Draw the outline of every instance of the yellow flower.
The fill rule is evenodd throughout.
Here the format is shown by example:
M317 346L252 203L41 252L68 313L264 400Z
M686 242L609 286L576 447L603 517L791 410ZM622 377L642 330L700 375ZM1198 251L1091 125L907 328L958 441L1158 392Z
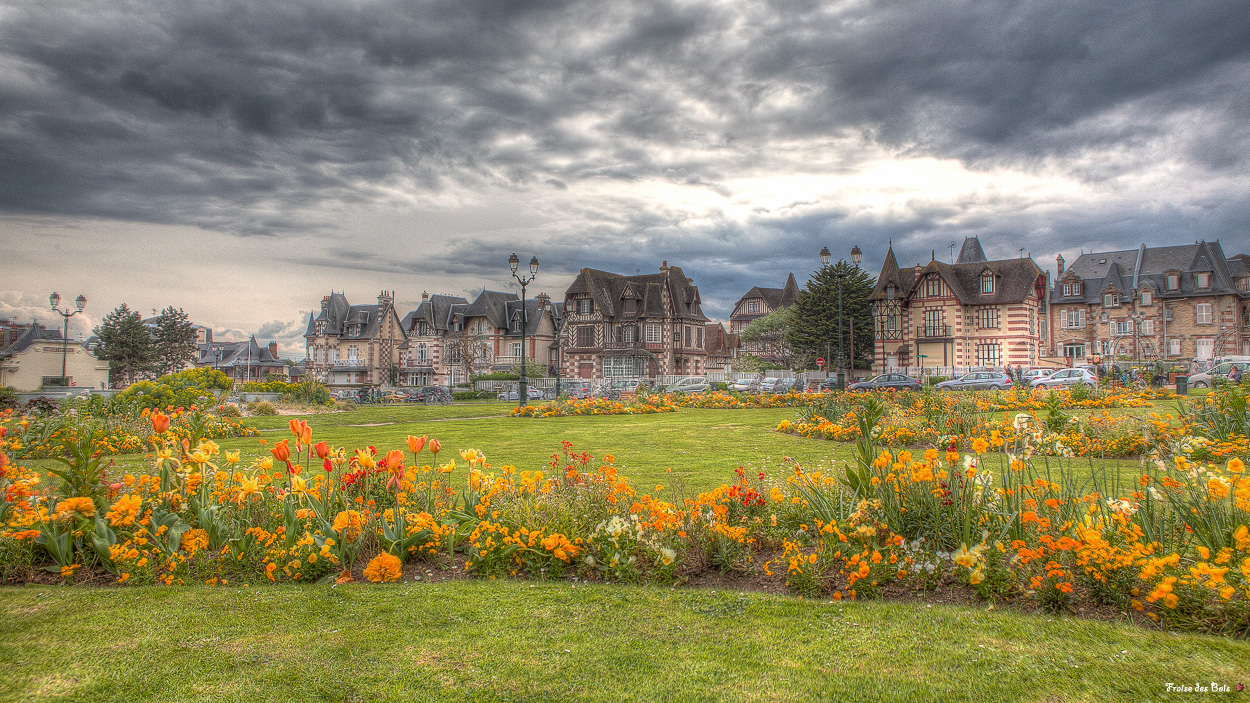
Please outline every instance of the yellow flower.
M76 516L87 518L93 517L96 513L95 505L90 498L82 497L73 497L59 503L56 508L56 518L59 520L68 520Z
M1228 462L1227 467L1228 471L1232 473L1242 473L1245 469L1245 463L1240 459L1235 457Z
M989 443L983 438L977 437L972 443L972 448L975 453L980 454L984 453L989 447Z

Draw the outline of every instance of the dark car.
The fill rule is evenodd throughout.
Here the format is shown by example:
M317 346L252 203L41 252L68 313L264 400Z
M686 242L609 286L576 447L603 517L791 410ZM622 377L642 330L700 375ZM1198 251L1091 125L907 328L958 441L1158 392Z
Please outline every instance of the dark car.
M855 391L880 390L921 390L921 385L919 381L903 374L882 374L864 381L848 384L846 390Z
M988 389L993 390L1005 390L1013 385L1012 378L1003 372L987 371L969 373L957 379L942 382L936 385L936 390Z

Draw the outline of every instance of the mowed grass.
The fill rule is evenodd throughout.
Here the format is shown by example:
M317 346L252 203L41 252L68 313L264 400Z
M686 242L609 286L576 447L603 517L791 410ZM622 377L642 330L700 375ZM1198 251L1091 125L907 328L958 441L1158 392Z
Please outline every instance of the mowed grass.
M350 448L405 449L408 435L424 435L439 439L444 448L439 460L458 457L458 449L481 449L493 465L514 464L520 471L550 470L548 464L568 440L576 453L587 452L598 460L611 453L621 474L640 490L650 491L663 484L669 496L699 492L735 480L734 469L743 465L753 474L791 471L795 460L809 471L842 471L843 462L853 458L853 445L795 436L774 431L780 420L795 418L795 408L721 410L684 408L677 412L646 415L592 416L553 418L508 418L509 403L486 402L433 406L372 406L352 412L246 418L242 422L261 430L261 437L218 440L223 450L240 450L245 467L280 440L291 438L287 423L294 418L305 419L313 429L313 440ZM1086 458L1062 462L1083 480L1101 474L1134 476L1141 460L1107 460ZM111 457L110 475L146 471L149 463L142 454ZM24 462L37 470L57 465L50 460ZM1047 462L1055 471L1061 462L1039 457L1035 462L1041 470ZM987 468L998 469L999 455L990 456ZM427 464L434 458L426 451L420 459Z
M1167 682L1230 685L1250 679L1250 643L1196 635L1164 633L1135 626L922 603L829 603L751 593L552 583L454 581L384 585L155 588L29 588L0 590L0 701L609 701L1172 701Z

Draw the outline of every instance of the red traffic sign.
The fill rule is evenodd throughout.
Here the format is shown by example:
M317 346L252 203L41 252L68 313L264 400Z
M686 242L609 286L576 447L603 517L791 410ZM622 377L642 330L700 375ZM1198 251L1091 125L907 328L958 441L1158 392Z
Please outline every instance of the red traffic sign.
M823 358L817 358L816 363L819 367L823 367L825 364L825 359Z

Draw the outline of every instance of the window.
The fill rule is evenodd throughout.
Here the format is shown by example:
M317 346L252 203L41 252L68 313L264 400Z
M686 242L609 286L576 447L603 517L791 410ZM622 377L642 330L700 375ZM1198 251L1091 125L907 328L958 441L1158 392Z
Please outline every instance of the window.
M997 366L1000 362L1000 355L1001 345L998 343L983 343L977 345L977 363L981 366Z
M428 360L429 354L428 347L423 344L418 345L415 351L415 358L420 361Z
M1085 345L1082 343L1066 343L1063 348L1063 356L1071 358L1083 358L1086 356L1085 349Z
M896 295L896 290L895 285L891 284L886 287L886 296L887 300L891 300L895 299ZM1241 280L1247 280L1246 278Z
M703 340L704 331L702 327L698 327L697 330L697 338L696 347L701 349L704 345Z
M1132 333L1132 322L1128 320L1118 320L1113 322L1116 335L1127 335Z
M632 298L626 298L623 302L623 314L636 314L636 300Z
M983 307L977 309L977 313L976 320L978 328L983 329L998 328L1000 311L998 307Z
M683 331L683 346L689 348L691 345L691 326L684 326Z
M761 301L753 299L746 301L746 312L750 314L751 313L759 313L761 310Z
M1081 282L1069 282L1062 283L1062 297L1078 297L1082 295L1083 286Z
M936 275L931 275L925 279L925 297L940 297L942 293L941 278Z
M1208 360L1214 357L1214 339L1196 339L1196 358L1200 360Z
M1148 306L1153 304L1153 295L1151 291L1147 290L1143 290L1140 295L1141 305Z
M595 330L593 326L587 325L577 327L577 346L580 348L590 348L594 346L594 334Z
M1085 321L1085 309L1071 309L1069 310L1061 311L1061 326L1065 328L1072 329L1080 328L1084 327Z
M1195 322L1198 324L1212 324L1212 303L1200 303L1195 305Z
M611 356L603 358L603 373L605 378L638 378L644 375L644 360L636 357L622 356Z
M994 291L994 275L989 272L984 272L980 278L980 290L981 294L992 294Z
M657 323L647 323L645 328L646 340L647 343L662 343L662 334L661 325Z
M1119 293L1106 293L1103 297L1103 303L1104 307L1119 307Z
M637 342L637 327L631 324L632 325L626 325L620 328L620 340L623 344L632 345Z
M1165 278L1166 282L1166 289L1169 291L1175 291L1179 290L1180 284L1180 277L1179 273L1168 273Z
M1099 350L1102 355L1109 355L1113 353L1113 342L1110 340L1101 340L1098 344Z
M516 343L510 343L510 355L513 357L518 357L522 356L522 344L518 342Z
M1238 291L1246 292L1250 290L1250 277L1240 277L1236 279L1236 286Z
M1171 356L1179 356L1181 353L1181 340L1174 338L1168 340L1168 354Z
M1195 274L1195 284L1198 289L1207 289L1210 287L1211 273L1207 272L1200 272Z
M1140 326L1139 330L1141 335L1150 336L1154 334L1154 319L1145 319L1140 321Z
M898 331L899 327L899 312L895 309L890 309L887 314L887 320L886 325L888 331L893 332Z
M925 320L923 333L925 337L939 337L946 336L945 332L944 317L944 309L925 309Z
M512 325L512 332L522 332L522 325L521 318L519 315L513 318Z
M577 305L578 313L582 315L587 315L593 313L593 301L589 298L581 298L577 300Z

